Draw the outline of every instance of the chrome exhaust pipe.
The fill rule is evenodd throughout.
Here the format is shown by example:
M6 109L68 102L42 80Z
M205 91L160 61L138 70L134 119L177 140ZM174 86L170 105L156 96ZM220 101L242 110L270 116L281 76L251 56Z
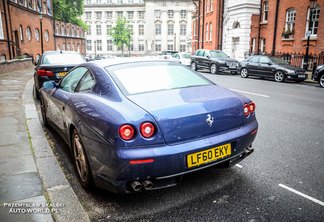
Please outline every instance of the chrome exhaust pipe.
M249 148L246 148L244 152L245 156L247 156L251 154L254 150L252 147L247 147Z
M131 186L133 190L137 192L141 190L142 188L142 184L140 182L136 181L135 181L131 183Z
M149 190L153 188L153 183L151 181L147 180L146 180L142 182L142 184L145 190Z

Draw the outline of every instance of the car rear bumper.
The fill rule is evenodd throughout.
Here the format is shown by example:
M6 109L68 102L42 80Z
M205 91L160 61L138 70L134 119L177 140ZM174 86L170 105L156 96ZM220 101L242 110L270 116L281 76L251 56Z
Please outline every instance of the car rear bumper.
M251 145L255 138L259 123L255 120L239 128L219 135L185 143L170 146L166 145L153 147L125 148L118 148L110 147L108 152L107 147L98 147L104 144L96 144L98 149L110 154L110 158L100 158L104 161L99 161L98 152L94 153L89 159L93 174L95 184L99 187L115 192L122 193L134 192L132 185L133 181L141 183L149 181L153 184L151 189L158 189L175 185L178 183L182 175L186 174L216 165L223 162L231 160L235 163L245 158L251 149ZM232 147L231 155L206 164L191 168L187 168L187 155L230 143ZM139 164L130 164L130 160L148 160L146 159L155 160L151 162ZM85 138L85 145L89 143L89 139ZM93 146L95 141L91 141Z

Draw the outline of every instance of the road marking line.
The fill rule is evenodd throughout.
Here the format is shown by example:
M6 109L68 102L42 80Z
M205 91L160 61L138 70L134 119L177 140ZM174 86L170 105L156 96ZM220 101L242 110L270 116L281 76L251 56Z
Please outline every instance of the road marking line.
M262 97L267 98L271 97L270 96L261 94L254 93L245 91L238 90L229 88L230 90L242 93L244 93L248 94Z
M299 195L312 201L322 206L324 206L324 202L321 201L307 195L300 192L289 187L282 184L279 184L279 186L292 192Z
M243 166L238 164L234 165L239 168L243 168Z

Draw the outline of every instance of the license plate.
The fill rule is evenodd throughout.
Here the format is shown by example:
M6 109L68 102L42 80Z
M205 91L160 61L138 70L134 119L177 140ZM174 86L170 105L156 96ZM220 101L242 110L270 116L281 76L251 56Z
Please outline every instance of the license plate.
M59 72L57 75L57 77L63 77L68 73L66 72Z
M305 75L298 75L299 78L305 78Z
M187 167L190 168L216 161L217 160L231 155L231 144L226 144L220 146L209 149L202 151L194 153L187 155Z

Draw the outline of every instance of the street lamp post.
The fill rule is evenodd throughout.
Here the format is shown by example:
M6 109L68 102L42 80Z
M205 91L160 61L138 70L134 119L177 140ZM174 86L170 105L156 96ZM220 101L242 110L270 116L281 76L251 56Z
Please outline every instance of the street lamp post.
M41 14L39 14L40 26L40 32L41 46L41 51L42 55L44 51L43 42L43 34L42 25L43 15Z
M96 50L97 46L96 43L97 43L95 39L94 42L94 46L95 56L95 60L97 56Z
M176 33L174 33L174 51L176 51Z
M309 51L310 41L310 37L312 33L312 27L311 29L312 23L313 11L316 7L316 0L310 0L309 13L309 18L308 29L306 33L307 39L306 50L304 62L303 67L303 69L307 71L308 70L309 62Z

